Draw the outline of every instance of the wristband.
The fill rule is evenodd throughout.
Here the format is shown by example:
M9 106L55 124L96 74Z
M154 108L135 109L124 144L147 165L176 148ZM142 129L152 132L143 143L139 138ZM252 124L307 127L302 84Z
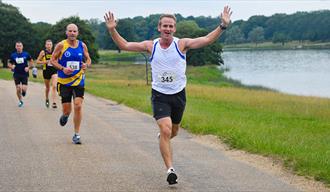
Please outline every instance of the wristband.
M226 30L227 29L227 25L226 27L222 22L219 26L221 30Z

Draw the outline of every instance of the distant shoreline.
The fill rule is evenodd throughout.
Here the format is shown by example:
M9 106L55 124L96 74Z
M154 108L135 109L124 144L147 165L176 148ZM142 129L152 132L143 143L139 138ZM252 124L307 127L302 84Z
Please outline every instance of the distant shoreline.
M291 41L293 42L288 42L283 45L280 43L265 42L256 44L254 43L246 43L238 44L224 45L223 47L223 51L235 51L256 50L294 50L315 49L330 49L330 42L311 42L307 41L305 42Z

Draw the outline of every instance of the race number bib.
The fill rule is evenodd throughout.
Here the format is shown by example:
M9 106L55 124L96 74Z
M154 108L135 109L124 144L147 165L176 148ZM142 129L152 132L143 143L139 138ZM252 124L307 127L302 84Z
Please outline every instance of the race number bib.
M50 61L48 61L47 66L53 66Z
M68 61L67 63L67 67L68 67L74 70L80 70L80 62L76 61Z
M24 58L22 56L21 58L16 58L15 60L17 65L18 64L23 64L24 62Z
M167 71L165 72L159 73L158 76L158 81L161 83L166 84L170 84L174 82L175 82L176 78L176 76L174 72Z

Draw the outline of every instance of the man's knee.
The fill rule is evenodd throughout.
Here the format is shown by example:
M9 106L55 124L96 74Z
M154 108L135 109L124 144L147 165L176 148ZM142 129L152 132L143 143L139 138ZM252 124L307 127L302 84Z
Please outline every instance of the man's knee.
M171 125L165 121L163 122L159 122L158 124L160 128L161 135L167 138L171 138L172 132Z
M71 102L65 102L67 103L62 103L63 114L65 115L69 115L71 112Z
M170 128L166 127L164 128L162 128L161 131L161 135L167 138L171 138L172 132L172 130Z
M82 106L82 99L75 99L74 102L74 109L77 110L81 110Z
M177 136L179 129L179 125L174 124L172 125L172 129L171 138L172 138L176 136Z
M82 104L80 103L75 103L74 106L75 111L80 111L82 107Z

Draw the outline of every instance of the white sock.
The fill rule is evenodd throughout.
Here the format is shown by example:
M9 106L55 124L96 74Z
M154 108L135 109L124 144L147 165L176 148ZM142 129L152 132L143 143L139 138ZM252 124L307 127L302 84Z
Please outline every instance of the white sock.
M170 167L167 171L167 173L169 173L173 171L174 171L176 170L172 167Z

